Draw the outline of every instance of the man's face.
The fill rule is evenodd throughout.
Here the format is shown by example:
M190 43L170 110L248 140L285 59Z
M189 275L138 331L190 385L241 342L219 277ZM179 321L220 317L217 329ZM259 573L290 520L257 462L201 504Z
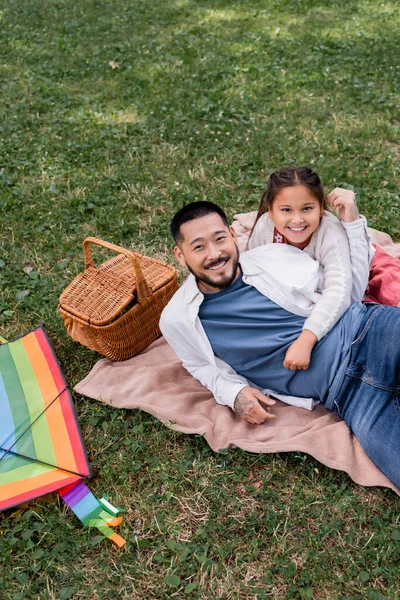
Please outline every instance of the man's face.
M216 213L211 213L203 217L198 218L183 224L180 229L183 239L174 250L175 254L181 266L187 267L196 278L199 289L204 293L214 293L228 287L237 277L240 271L238 262L239 252L236 242L236 237L233 229L226 226L220 216Z

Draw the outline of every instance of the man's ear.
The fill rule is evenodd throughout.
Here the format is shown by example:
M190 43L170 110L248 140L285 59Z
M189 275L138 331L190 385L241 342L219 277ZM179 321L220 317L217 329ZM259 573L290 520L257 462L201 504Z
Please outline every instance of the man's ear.
M238 243L238 240L236 232L234 228L232 227L234 226L230 226L229 229L230 232L235 242Z
M183 268L186 268L186 263L182 250L178 247L180 246L175 246L174 248L174 252L175 256L180 264Z

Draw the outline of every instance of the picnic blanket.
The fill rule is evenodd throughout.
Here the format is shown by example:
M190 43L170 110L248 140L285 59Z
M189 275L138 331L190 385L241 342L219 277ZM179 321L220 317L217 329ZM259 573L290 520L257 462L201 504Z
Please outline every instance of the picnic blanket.
M115 363L106 359L101 359L82 382L75 386L75 392L120 408L130 409L137 408L151 414L168 426L183 433L202 435L214 451L224 448L237 447L250 452L261 453L300 451L310 455L328 467L346 472L357 483L366 486L381 486L390 488L400 495L400 491L371 461L345 423L339 416L319 405L311 411L291 406L278 401L273 409L277 418L258 427L241 420L230 408L217 404L211 393L189 374L164 339L160 338L140 354L126 361ZM256 212L235 215L233 226L237 233L240 251L245 251L249 234L256 216ZM372 241L382 247L388 254L400 258L400 243L394 243L389 235L368 227Z
M99 360L86 378L75 386L75 392L119 408L130 409L137 408L149 413L173 429L188 434L201 434L213 450L237 447L249 452L260 453L299 451L309 454L328 467L347 472L356 483L366 486L381 486L390 488L400 495L400 491L369 459L342 419L332 412L319 405L311 411L287 405L278 401L273 409L278 418L262 425L252 425L244 421L229 408L217 404L211 393L189 374L163 338L159 338L140 354L124 362L113 362L107 359Z

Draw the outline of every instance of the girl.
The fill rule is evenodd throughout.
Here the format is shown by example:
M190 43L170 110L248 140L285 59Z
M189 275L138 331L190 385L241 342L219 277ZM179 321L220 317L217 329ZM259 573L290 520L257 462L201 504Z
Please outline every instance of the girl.
M358 215L353 192L337 188L327 196L328 203L337 210L342 223L332 214L328 212L322 184L317 174L307 167L284 168L272 174L261 200L256 220L249 239L248 248L251 249L264 244L275 243L285 243L303 250L320 263L324 276L324 282L321 290L321 296L315 305L311 314L306 320L301 335L289 348L285 356L284 367L292 370L308 368L313 347L336 323L352 302L361 301L368 283L369 267L374 251L367 234L365 219Z

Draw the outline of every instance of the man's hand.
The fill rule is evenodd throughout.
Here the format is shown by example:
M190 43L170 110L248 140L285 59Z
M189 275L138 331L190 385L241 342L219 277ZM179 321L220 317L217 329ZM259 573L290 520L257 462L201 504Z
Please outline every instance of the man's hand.
M312 349L317 341L317 337L310 330L303 330L298 338L287 350L283 364L284 367L290 370L305 370L309 367Z
M350 222L358 220L359 216L354 192L340 188L335 188L327 197L328 204L337 210L340 220L346 222Z
M242 417L245 420L253 424L260 424L268 420L274 419L276 415L271 414L269 407L263 408L260 403L271 406L275 404L275 400L268 397L258 390L247 386L240 391L236 397L234 405L234 411Z

